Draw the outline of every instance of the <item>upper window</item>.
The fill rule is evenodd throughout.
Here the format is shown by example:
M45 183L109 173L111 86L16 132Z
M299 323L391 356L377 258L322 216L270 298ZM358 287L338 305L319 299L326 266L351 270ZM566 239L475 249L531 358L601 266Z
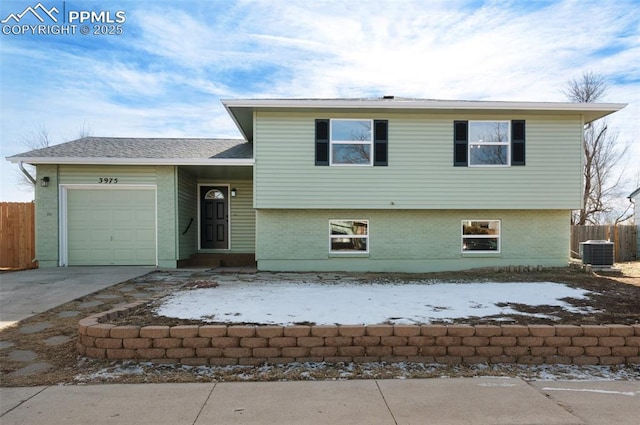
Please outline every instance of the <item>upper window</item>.
M488 167L525 166L525 120L519 120L507 121L497 120L495 121L454 121L453 131L454 135L454 166Z
M330 152L331 154L330 165L372 165L372 147L373 141L372 120L333 119L330 124L330 143L331 147Z
M462 220L462 252L483 252L500 253L500 220Z
M510 123L507 121L469 121L469 137L468 150L469 166L506 166L510 165Z
M315 165L350 166L387 166L388 120L356 119L315 119Z
M368 229L369 224L367 220L330 220L330 252L346 253L351 252L367 253L369 248L368 243L369 234Z

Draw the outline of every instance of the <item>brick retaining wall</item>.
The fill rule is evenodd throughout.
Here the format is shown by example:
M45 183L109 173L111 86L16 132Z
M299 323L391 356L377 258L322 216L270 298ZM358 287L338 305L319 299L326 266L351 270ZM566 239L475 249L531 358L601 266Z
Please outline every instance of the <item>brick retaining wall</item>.
M137 360L158 363L179 363L189 365L253 365L265 363L279 364L297 362L411 362L457 364L490 363L606 365L621 364L640 364L640 325L501 325L378 325L356 326L255 326L218 325L160 326L121 326L105 323L144 303L141 301L81 319L79 323L78 353L89 357L119 360Z

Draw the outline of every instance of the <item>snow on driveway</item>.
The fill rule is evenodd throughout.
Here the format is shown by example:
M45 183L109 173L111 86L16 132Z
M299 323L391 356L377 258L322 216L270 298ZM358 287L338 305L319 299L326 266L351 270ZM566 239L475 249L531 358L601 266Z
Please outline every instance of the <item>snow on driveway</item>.
M551 305L576 313L590 313L590 308L578 308L561 300L565 298L585 299L589 291L569 287L563 284L547 282L484 283L454 283L356 284L352 283L330 284L303 282L253 282L221 283L218 287L186 290L176 292L164 299L156 311L158 315L176 318L226 323L250 323L284 325L306 322L322 325L340 324L344 325L392 323L397 324L426 324L436 321L450 321L458 318L490 316L494 315L527 314L503 305L515 303L532 306ZM528 314L535 317L550 317L545 315Z

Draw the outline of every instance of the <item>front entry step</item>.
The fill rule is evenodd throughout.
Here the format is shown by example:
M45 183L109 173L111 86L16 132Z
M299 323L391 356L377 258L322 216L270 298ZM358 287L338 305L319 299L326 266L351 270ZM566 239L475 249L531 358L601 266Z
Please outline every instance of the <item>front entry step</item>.
M216 254L200 253L198 254L193 254L189 259L178 261L178 268L206 268L229 267L256 267L255 254Z

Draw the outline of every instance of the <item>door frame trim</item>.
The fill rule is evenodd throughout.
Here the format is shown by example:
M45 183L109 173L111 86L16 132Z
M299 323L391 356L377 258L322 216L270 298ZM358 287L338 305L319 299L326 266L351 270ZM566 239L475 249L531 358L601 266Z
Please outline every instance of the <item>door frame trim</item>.
M228 252L232 250L231 231L232 222L231 209L231 183L224 183L208 182L204 182L198 182L197 187L197 216L198 226L197 252ZM224 249L202 248L201 245L201 202L201 187L227 187L227 211L226 211L228 219L227 224L227 235L228 247Z
M155 265L158 266L158 206L157 185L153 184L119 184L115 185L85 184L62 184L58 185L59 205L59 267L68 267L68 216L67 212L68 202L68 190L116 190L120 189L127 190L145 190L153 189L154 193L155 223Z

